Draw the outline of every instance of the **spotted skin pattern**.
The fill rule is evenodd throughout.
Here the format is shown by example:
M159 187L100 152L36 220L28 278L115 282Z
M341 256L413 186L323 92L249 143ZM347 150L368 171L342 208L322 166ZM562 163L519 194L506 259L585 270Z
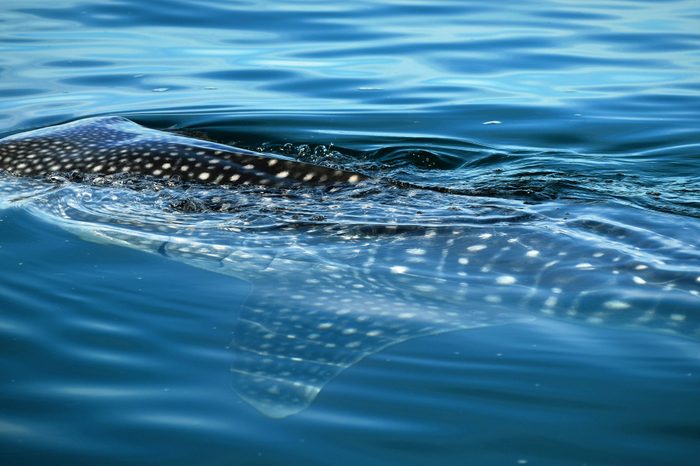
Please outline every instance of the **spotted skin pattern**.
M309 406L329 380L368 355L408 339L445 332L527 321L540 317L576 321L586 325L610 325L655 330L697 339L700 335L700 245L688 241L695 223L678 219L669 227L661 214L629 210L621 220L616 206L559 203L531 205L398 188L369 197L325 192L321 197L300 188L297 196L273 196L264 190L245 191L243 183L296 189L297 184L355 184L360 175L308 165L143 128L123 118L91 119L13 136L0 141L1 166L13 176L0 177L0 208L20 205L34 215L90 241L132 248L247 281L251 286L250 296L238 313L233 328L231 372L236 393L262 413L275 419L293 415ZM48 188L25 178L69 170L101 174L119 172L165 178L181 172L186 180L203 184L218 183L240 189L219 190L227 202L248 207L217 216L189 216L161 210L163 191L135 192L118 187L71 184ZM267 218L270 206L276 214L272 223L259 225L256 219Z
M150 176L161 180L177 180L212 185L250 185L292 187L307 183L322 185L355 184L365 179L363 175L266 155L229 146L172 134L143 127L123 117L111 116L84 119L65 124L17 134L0 140L0 169L20 176L40 176L78 172L83 174L112 175L119 173Z

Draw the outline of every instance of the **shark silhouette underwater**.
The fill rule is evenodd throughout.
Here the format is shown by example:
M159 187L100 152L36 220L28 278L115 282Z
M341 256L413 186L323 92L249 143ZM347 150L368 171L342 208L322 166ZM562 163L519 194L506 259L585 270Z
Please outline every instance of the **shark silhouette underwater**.
M613 208L585 204L528 206L522 203L487 201L394 186L389 193L365 195L359 191L329 193L328 187L348 186L357 189L367 181L365 176L145 128L122 117L99 117L13 135L0 140L0 168L11 175L1 178L0 195L10 200L1 205L17 205L88 240L133 248L248 281L252 291L235 322L231 369L236 393L264 414L278 419L304 410L335 375L369 355L408 339L450 331L526 321L538 316L609 325L651 328L695 338L700 337L700 254L698 246L673 235L684 226L669 226L646 211L629 211L622 220ZM135 192L121 187L68 183L37 192L35 178L74 172L86 175L122 174L168 180L178 179L203 186L202 197L213 194L240 208L213 216L169 212L157 206L163 192ZM245 190L253 185L302 192L298 195L276 195L267 191ZM312 185L324 188L320 194L300 189Z

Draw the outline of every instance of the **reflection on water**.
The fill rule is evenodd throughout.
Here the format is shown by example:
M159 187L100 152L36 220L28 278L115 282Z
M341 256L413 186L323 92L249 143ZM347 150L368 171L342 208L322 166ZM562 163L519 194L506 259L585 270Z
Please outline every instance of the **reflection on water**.
M58 2L9 0L0 5L0 135L96 115L123 115L147 126L365 173L375 180L333 193L311 188L267 191L169 187L142 180L127 188L112 180L0 180L0 451L5 463L259 464L324 463L340 457L346 464L685 464L695 455L698 432L698 230L699 10L696 1L571 3L556 1L471 4L460 1L419 2L387 0L346 4L311 1L257 2L86 0ZM451 194L393 187L384 178L449 190Z
M351 6L324 2L292 1L263 6L258 2L138 2L63 2L60 6L36 0L3 6L3 90L16 97L2 103L6 128L54 123L67 117L110 113L219 112L224 114L308 112L410 114L403 122L392 118L381 125L382 130L405 133L481 137L494 141L541 147L591 148L608 152L657 147L656 140L664 132L668 146L687 139L678 122L698 118L697 47L697 5L692 0L657 3L613 2L572 6L557 2L519 2L479 6L457 1L444 1L425 6L409 2L356 2ZM503 125L484 127L482 122L501 120ZM307 131L318 125L299 125ZM356 120L367 131L363 120Z

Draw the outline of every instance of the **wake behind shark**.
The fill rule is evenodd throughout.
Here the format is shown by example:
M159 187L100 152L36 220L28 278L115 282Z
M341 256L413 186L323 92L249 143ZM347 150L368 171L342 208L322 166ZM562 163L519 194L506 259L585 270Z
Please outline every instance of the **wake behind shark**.
M364 191L359 175L282 159L271 164L272 157L142 128L123 119L107 118L72 124L83 129L80 138L66 125L14 136L0 141L0 161L13 174L33 176L67 170L106 174L118 172L156 177L184 173L187 179L209 184L189 194L176 189L136 192L118 187L68 183L49 187L16 177L3 177L0 187L5 206L17 205L88 240L134 248L247 281L252 291L236 319L231 370L237 394L270 417L285 417L305 409L333 377L370 354L408 339L449 331L520 322L539 316L602 324L657 329L697 338L700 334L700 247L678 238L675 231L696 226L689 220L667 225L661 215L630 209L622 219L612 206L555 203L530 206L514 201L473 198L395 187ZM185 214L160 207L185 195L234 206L223 213ZM278 192L246 188L257 184L283 188ZM329 184L355 186L333 193L326 189ZM219 182L236 189L210 188L223 175ZM305 190L319 182L321 191ZM59 147L59 153L42 150Z

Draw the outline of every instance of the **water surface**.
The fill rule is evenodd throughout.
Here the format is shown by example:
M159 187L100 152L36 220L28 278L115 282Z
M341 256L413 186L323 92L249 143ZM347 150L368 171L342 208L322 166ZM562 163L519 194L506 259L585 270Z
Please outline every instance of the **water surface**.
M6 464L193 464L326 464L340 458L347 464L692 464L700 436L698 308L693 279L700 275L700 136L697 123L700 119L700 9L694 1L523 2L475 3L461 1L296 2L127 1L65 2L9 1L0 6L0 133L4 135L94 115L124 115L144 125L358 171L368 175L449 189L459 195L386 188L380 184L333 196L311 192L271 195L198 189L132 190L104 182L55 184L2 179L0 222L0 453ZM391 275L378 277L395 302L425 307L442 301L462 325L471 311L500 306L528 318L408 339L372 353L329 380L308 407L283 419L270 418L239 396L236 387L236 331L253 287L249 278L212 271L209 262L174 254L148 254L128 242L152 238L151 226L176 225L198 241L227 247L268 237L270 252L290 258L290 239L303 239L317 261L343 263L355 271L355 256L338 244L343 233L390 224L411 225L417 232L448 227L478 245L479 235L525 233L574 257L599 250L624 256L621 276L644 278L647 288L632 282L606 287L601 270L614 265L604 255L592 276L570 264L575 290L654 309L659 322L629 327L626 317L599 322L597 306L580 306L578 316L548 315L547 307L507 306L477 297L452 310L450 281L441 289L405 294ZM530 286L527 263L505 254L488 271L471 264L469 284L490 297L496 277L507 274ZM393 236L374 232L363 240L389 252ZM305 284L303 295L323 297L321 285ZM427 265L439 262L439 251L427 248ZM310 222L331 228L324 233L308 233ZM388 252L379 266L392 266ZM83 222L71 230L65 219Z

